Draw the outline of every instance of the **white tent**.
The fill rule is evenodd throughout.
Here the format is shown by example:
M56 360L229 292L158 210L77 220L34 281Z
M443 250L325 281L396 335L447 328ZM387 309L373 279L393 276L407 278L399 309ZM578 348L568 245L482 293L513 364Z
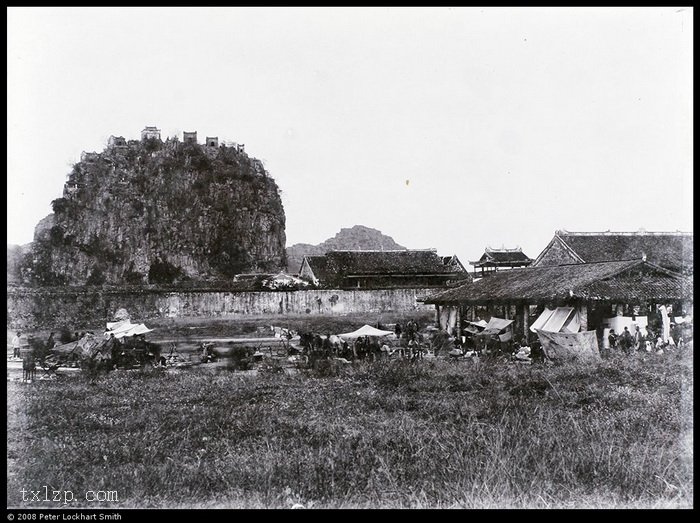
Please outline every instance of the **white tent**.
M506 328L511 324L512 324L514 320L498 318L496 317L491 317L485 327L485 330L494 331L500 331Z
M571 333L577 333L580 329L580 320L577 311L572 307L558 307L553 310L546 308L530 327L531 332L544 331L558 333L558 332Z
M152 332L152 329L148 329L144 324L131 324L129 320L125 320L125 321L113 323L107 323L107 330L104 334L104 338L109 338L113 333L116 339L124 337L128 337Z
M368 325L363 326L355 331L338 335L342 338L355 339L364 336L378 337L387 336L395 333L391 331L380 330L375 328Z
M514 320L491 317L489 321L486 325L484 330L479 334L485 336L490 336L496 334L502 334L506 335L505 339L500 340L503 341L508 341L509 337L507 336L509 333L512 338L512 329L510 329L505 333L502 332L506 329L508 329Z

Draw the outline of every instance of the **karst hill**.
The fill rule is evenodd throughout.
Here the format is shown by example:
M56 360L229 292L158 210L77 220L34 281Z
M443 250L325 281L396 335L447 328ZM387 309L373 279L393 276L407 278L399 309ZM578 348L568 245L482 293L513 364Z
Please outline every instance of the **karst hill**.
M66 179L62 198L52 201L53 213L37 224L34 241L19 264L18 272L23 283L46 285L170 283L224 279L247 271L278 271L286 266L285 241L285 216L278 187L259 159L248 156L241 144L219 143L218 138L207 137L204 144L199 144L195 133L184 133L183 142L176 137L161 140L159 129L147 127L138 141L112 136L101 153L84 153Z
M361 225L355 225L349 228L343 228L334 236L317 245L301 243L295 244L287 248L287 259L290 272L298 271L305 255L322 255L334 250L405 250L406 248L395 242L392 237L384 234L379 230Z

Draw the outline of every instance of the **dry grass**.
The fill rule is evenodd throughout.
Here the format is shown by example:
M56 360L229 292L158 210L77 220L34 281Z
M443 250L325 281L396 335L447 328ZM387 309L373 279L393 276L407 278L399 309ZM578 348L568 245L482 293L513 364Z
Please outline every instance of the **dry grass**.
M322 377L310 371L295 375L266 374L250 377L224 370L212 373L174 372L120 372L91 381L82 377L27 385L8 383L8 506L25 506L18 491L45 485L78 493L99 489L119 491L119 502L102 506L196 508L290 508L295 502L313 508L595 508L691 508L693 496L692 434L692 357L674 354L614 358L587 367L559 366L553 367L443 361L358 363L345 367L339 376Z

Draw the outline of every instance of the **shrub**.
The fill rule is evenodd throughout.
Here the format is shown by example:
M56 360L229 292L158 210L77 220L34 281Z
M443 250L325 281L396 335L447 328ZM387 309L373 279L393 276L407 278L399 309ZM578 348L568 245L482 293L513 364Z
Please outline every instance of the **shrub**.
M68 200L64 198L58 198L51 202L52 209L55 214L60 214L64 212L68 208L69 204Z
M260 374L280 374L284 373L284 367L278 359L274 358L265 358L260 366L258 370Z
M95 286L104 284L106 280L104 273L100 267L95 267L91 272L86 282L86 285L95 285Z
M252 355L254 351L251 348L242 346L234 346L229 354L226 365L226 368L230 370L248 370L252 368Z
M244 248L221 237L212 247L212 264L223 276L232 277L236 275L247 271L251 267L252 258Z
M150 153L161 149L163 145L159 139L153 137L151 138L147 138L141 141L142 146L145 151Z
M50 240L50 244L53 246L61 246L64 242L64 232L63 228L59 225L54 225L50 230L49 234Z
M134 285L143 284L144 275L141 273L132 269L129 269L123 273L122 277L124 282L128 284Z
M162 260L161 258L157 258L151 265L149 269L148 278L149 283L154 284L171 284L182 275L182 269L175 266L166 260Z
M313 364L311 375L319 378L336 377L344 374L344 368L346 364L340 361L333 359L316 359Z

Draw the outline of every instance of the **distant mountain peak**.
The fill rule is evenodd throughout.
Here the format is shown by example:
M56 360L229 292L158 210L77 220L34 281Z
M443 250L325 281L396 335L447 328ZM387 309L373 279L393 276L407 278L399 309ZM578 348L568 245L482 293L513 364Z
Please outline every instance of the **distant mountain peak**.
M342 229L332 237L317 245L300 243L287 247L288 270L292 273L298 272L304 255L322 255L333 250L407 250L404 246L398 244L389 236L376 229L361 225L356 225Z

